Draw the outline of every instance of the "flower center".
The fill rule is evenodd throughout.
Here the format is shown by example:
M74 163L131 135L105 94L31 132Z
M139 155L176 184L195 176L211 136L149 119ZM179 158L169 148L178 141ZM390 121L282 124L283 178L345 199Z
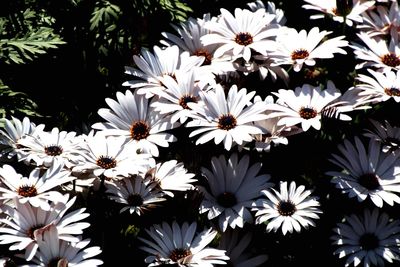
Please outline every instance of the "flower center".
M292 201L288 200L289 201L280 201L277 207L277 209L280 215L285 216L289 216L293 215L296 211L297 210L296 207Z
M237 200L234 194L229 192L224 192L217 197L217 201L222 207L227 208L233 207L237 202Z
M317 116L317 111L312 108L306 107L302 107L299 112L300 117L307 120L313 118Z
M108 169L115 168L117 164L115 159L109 156L101 156L96 160L96 164L102 168L104 169Z
M369 173L361 175L358 179L359 183L359 184L369 190L374 190L379 188L380 186L380 184L377 176L373 173Z
M44 226L46 225L38 224L40 225L33 226L27 230L26 234L28 234L26 235L32 239L34 239L34 231L43 227Z
M146 122L144 121L137 121L133 123L130 129L130 134L132 139L139 141L139 140L147 138L149 136L150 128Z
M20 186L17 190L18 195L25 197L33 197L37 195L37 189L33 186L23 185L25 186Z
M196 50L193 54L193 55L198 56L203 56L205 58L202 65L210 65L212 60L212 55L205 49L200 49Z
M45 153L50 156L56 156L62 154L63 150L61 146L57 145L49 145L51 146L46 146L45 149Z
M229 114L224 114L219 117L218 123L218 127L219 129L228 130L235 128L237 124L236 118L233 115Z
M309 56L309 52L307 50L303 49L298 49L294 51L293 51L291 55L292 60L303 59L308 57Z
M252 35L246 32L246 33L241 32L237 34L234 40L237 44L245 46L249 45L253 43L253 39Z
M366 233L362 235L359 240L360 246L361 246L363 250L372 250L378 247L379 247L379 240L377 236L375 234L371 233Z
M400 58L393 53L392 53L384 55L381 59L382 63L383 63L388 66L392 67L396 67L400 65Z
M189 109L188 105L187 104L187 103L192 102L197 103L197 101L196 97L189 95L186 95L182 96L179 100L179 105L183 107L185 109Z
M170 255L169 257L172 261L177 262L180 260L185 258L191 255L192 255L191 251L187 249L182 249L178 248L174 250L173 250Z
M398 88L394 88L394 87L392 88L385 88L384 91L387 95L392 96L400 96L400 89Z
M46 267L68 267L68 260L64 258L57 257L52 259L51 259L47 265Z
M141 195L139 194L132 194L128 196L127 201L130 206L136 206L134 207L141 206L143 203L143 199Z

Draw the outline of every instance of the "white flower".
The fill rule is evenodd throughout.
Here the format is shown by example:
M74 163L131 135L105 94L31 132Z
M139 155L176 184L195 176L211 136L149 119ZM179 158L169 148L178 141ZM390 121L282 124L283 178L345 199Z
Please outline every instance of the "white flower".
M275 3L270 1L267 2L267 8L264 3L264 2L260 0L255 0L257 1L247 3L247 4L251 11L255 12L256 11L261 8L266 9L266 12L270 14L274 14L275 16L275 18L273 22L271 23L277 23L283 26L286 22L286 19L284 15L284 11L281 9L277 9Z
M119 203L123 204L123 208L120 211L121 213L129 209L130 214L135 213L140 216L146 211L157 206L158 206L158 202L164 201L167 199L161 197L165 194L155 187L158 185L149 178L144 179L138 175L134 175L115 181L105 181L106 192L109 198Z
M244 88L238 90L236 85L232 85L226 98L224 90L221 86L217 86L214 91L200 92L202 103L188 103L188 106L194 111L191 115L193 120L186 124L187 127L200 127L190 133L189 137L201 134L201 136L197 139L196 144L202 144L214 139L216 145L223 141L225 150L230 150L234 143L240 145L244 143L253 141L252 134L261 134L262 130L258 127L251 124L255 121L261 120L266 118L264 112L266 108L265 104L261 102L251 103L251 100L255 94L255 91L249 92Z
M274 39L279 24L273 24L276 15L266 13L265 9L258 9L257 11L253 12L247 9L236 8L233 16L228 10L221 8L220 10L221 14L217 21L210 21L205 24L205 27L211 31L211 33L203 36L201 40L205 45L216 44L221 44L214 53L214 57L219 57L225 55L232 55L233 59L242 58L248 62L251 57L252 50L264 54L268 51L271 51L276 48Z
M364 266L386 266L385 261L391 263L399 260L400 252L400 224L399 220L393 220L389 218L388 214L376 208L372 210L365 209L362 215L352 214L349 216L345 216L345 222L337 223L337 227L332 230L336 233L331 236L333 243L337 249L332 253L340 258L346 257L345 267L352 265L357 266L361 264Z
M179 123L170 123L166 115L161 115L152 108L150 100L141 95L137 94L135 90L133 94L129 89L124 94L120 92L116 92L117 101L106 97L106 102L111 109L105 108L99 109L98 114L108 122L99 122L92 125L92 129L102 130L103 134L115 136L123 136L144 151L141 153L149 153L156 157L160 154L157 146L168 147L170 142L176 141L176 139L171 133L165 132L179 126Z
M280 190L279 192L272 188L273 192L268 189L261 192L268 198L266 199L261 198L255 202L253 210L256 210L256 224L259 224L268 221L266 228L267 232L273 230L276 232L280 227L284 236L288 232L292 233L293 231L300 232L302 227L307 228L310 226L315 226L314 220L319 218L318 213L323 213L319 208L320 204L317 196L311 196L312 192L311 190L306 190L304 184L296 187L296 183L293 180L288 187L288 183L285 181L280 183Z
M63 164L59 162L55 162L52 166L43 172L43 169L37 167L30 172L29 177L23 177L21 174L17 173L13 167L9 165L4 165L0 170L0 180L2 184L0 187L0 199L9 200L17 197L22 204L28 202L35 207L40 207L45 210L49 210L50 206L49 201L56 202L63 196L60 192L56 191L56 187L69 182L77 178L71 176L70 171L65 170Z
M71 267L75 266L80 267L95 267L103 264L102 260L92 258L102 252L99 246L87 247L91 239L87 239L74 243L67 242L59 239L57 228L51 224L42 228L35 232L35 238L38 244L38 252L32 260L32 262L21 266L24 267L35 267L54 266L66 266Z
M157 183L158 187L166 194L172 197L174 196L173 191L185 191L189 190L194 189L193 183L197 181L197 179L194 179L195 173L188 173L183 163L176 160L170 160L162 163L159 163L155 166L147 171L144 175L146 178L150 178L153 182Z
M364 135L377 141L382 144L382 151L386 153L387 152L394 152L400 149L400 127L392 126L386 119L384 124L372 119L369 119L374 129L370 130L371 129L366 129Z
M67 210L71 208L77 198L75 197L69 200L69 195L67 194L58 199L59 201L51 205L49 210L44 210L39 207L32 207L29 202L23 203L14 198L13 206L3 205L2 210L8 217L0 220L2 224L0 228L0 244L14 244L9 247L9 250L21 250L25 249L25 260L31 260L37 252L38 245L34 237L35 232L42 228L51 224L55 226L59 233L59 238L71 242L76 242L80 241L80 236L83 232L82 230L90 226L90 224L85 222L80 221L90 215L84 212L87 208L81 208L68 213Z
M333 154L330 161L342 169L339 171L328 171L326 174L333 177L331 182L335 184L337 188L341 189L343 193L347 193L350 198L356 197L359 202L365 201L368 197L378 207L382 207L384 202L392 206L396 203L400 203L400 197L397 195L400 190L400 170L398 167L400 163L400 153L385 153L382 151L381 144L373 139L369 140L368 150L366 150L361 140L356 136L354 139L355 145L345 138L344 143L338 146L341 155Z
M206 229L199 233L197 231L197 223L195 222L191 223L185 222L180 226L175 220L171 225L165 222L159 225L154 225L145 230L152 240L150 240L140 237L137 238L147 245L139 248L151 254L144 260L150 266L156 266L164 264L176 264L181 267L186 266L191 267L193 266L212 267L216 264L225 264L229 257L225 255L225 251L223 250L207 247L215 237L217 233L217 231L211 229Z
M284 64L293 66L294 71L299 72L305 64L309 66L314 66L316 63L316 59L322 59L333 58L335 53L344 54L348 53L342 48L348 46L348 41L344 40L345 36L340 36L330 39L324 40L331 32L323 30L321 32L318 27L314 27L308 32L305 30L297 31L296 29L283 27L276 38L277 44L277 49L274 51L268 54L274 61L273 65L280 65Z
M11 117L11 120L5 119L4 130L0 129L0 144L6 146L0 153L0 157L4 154L8 154L8 158L12 158L13 156L17 155L18 160L20 160L21 156L26 153L22 148L22 145L18 142L27 135L37 136L45 127L44 123L37 126L34 123L30 121L28 117L24 117L22 121L15 117Z
M258 175L262 165L259 161L250 166L250 157L246 155L239 159L237 153L233 153L227 161L224 155L211 158L211 172L209 169L202 167L201 171L203 175L207 180L209 186L209 190L202 186L198 186L199 190L204 194L204 198L200 206L200 213L207 213L207 219L212 219L217 218L219 227L221 231L226 231L227 227L234 228L243 228L245 222L253 223L253 216L249 210L255 200L262 196L261 191L273 185L269 181L271 175L265 174Z

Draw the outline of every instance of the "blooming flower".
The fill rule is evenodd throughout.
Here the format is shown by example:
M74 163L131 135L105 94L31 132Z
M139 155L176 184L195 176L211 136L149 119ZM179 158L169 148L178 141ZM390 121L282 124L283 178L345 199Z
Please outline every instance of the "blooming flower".
M151 107L151 102L142 95L127 90L124 94L117 91L116 95L118 102L107 97L106 102L111 109L105 108L99 109L98 114L108 122L99 122L92 125L93 129L101 130L105 135L120 136L124 136L128 140L139 147L143 153L148 153L156 157L160 154L157 146L168 147L170 142L176 141L176 139L171 133L165 132L178 126L178 123L169 123L167 115L161 115Z
M319 218L318 213L323 213L319 208L320 204L317 196L311 196L312 192L311 190L305 190L305 186L301 185L296 188L296 184L293 180L288 187L288 183L285 181L280 183L280 192L271 187L272 192L268 189L261 191L268 198L266 199L261 198L255 202L253 210L256 210L256 224L259 224L268 221L266 228L267 232L273 230L276 232L280 227L284 236L288 232L292 233L293 231L300 232L302 227L307 229L310 225L315 226L314 220Z
M216 264L225 264L229 257L225 255L225 251L223 250L207 247L211 241L215 238L217 231L211 229L206 229L199 233L197 232L197 223L195 222L191 223L185 222L180 226L175 220L171 225L165 222L161 224L151 226L150 229L146 229L147 233L152 240L150 240L140 237L137 238L147 245L139 248L151 254L144 261L150 265L147 266L156 266L164 264L176 264L179 266L197 266L212 267Z
M340 258L346 257L346 261L345 266L349 266L352 264L357 267L360 263L364 266L385 266L385 261L391 263L399 260L400 250L400 220L391 220L386 213L375 208L371 210L365 209L362 215L351 214L350 216L345 216L345 222L337 223L337 227L333 229L334 233L331 237L333 244L337 249L333 252Z
M345 138L344 144L340 144L338 148L342 155L333 154L330 161L341 168L343 171L328 171L326 174L333 177L331 182L335 184L337 188L341 189L343 193L347 193L350 198L356 197L359 202L365 201L369 197L374 204L378 207L382 207L384 202L392 206L395 203L400 203L400 198L397 194L400 189L400 173L398 167L400 163L400 153L386 153L382 152L381 144L372 139L369 142L368 150L366 150L361 140L356 136L354 139L355 145Z
M386 119L384 124L372 119L369 119L374 129L366 129L364 136L371 138L382 144L382 151L386 153L387 152L394 152L400 148L400 127L392 126Z
M238 91L237 86L233 84L226 97L222 86L217 86L214 91L200 92L201 103L187 103L194 112L190 115L193 120L186 124L187 127L200 127L190 133L189 137L202 134L197 140L195 144L202 144L214 139L216 145L223 141L225 150L230 150L234 142L239 145L245 142L251 142L253 139L251 134L261 134L262 130L258 127L252 124L252 122L265 119L266 115L262 113L266 108L265 104L261 102L251 103L250 101L255 94L255 91L247 93L247 89L243 88Z
M269 187L273 184L268 182L271 176L267 174L258 174L262 166L260 162L255 163L249 167L250 159L248 155L245 155L239 159L237 153L233 153L227 161L223 155L211 158L211 172L209 169L202 167L201 172L207 180L209 187L209 191L203 186L198 186L199 190L204 194L204 199L200 206L200 213L206 213L209 220L217 218L219 227L222 231L226 231L227 227L234 228L238 227L243 228L245 222L253 223L253 216L249 210L255 200L262 196L261 190Z

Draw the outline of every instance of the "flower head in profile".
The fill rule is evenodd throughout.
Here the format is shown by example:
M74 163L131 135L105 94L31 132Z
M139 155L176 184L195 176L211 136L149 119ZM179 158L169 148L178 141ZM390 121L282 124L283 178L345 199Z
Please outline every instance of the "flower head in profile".
M344 40L345 36L340 36L329 39L325 39L331 32L323 30L321 32L318 27L314 27L308 32L305 30L297 31L296 29L283 27L276 39L278 45L276 50L268 54L274 61L273 65L292 65L294 71L299 72L302 68L304 64L308 66L316 66L316 59L322 59L333 58L335 53L344 54L348 54L343 48L348 46L348 41Z
M206 23L205 26L211 33L205 35L200 39L204 45L219 44L219 47L215 50L214 57L218 57L226 55L230 55L233 59L242 58L247 62L250 60L252 52L253 51L264 54L268 51L275 49L275 39L274 41L279 24L273 22L275 19L275 14L266 13L265 9L258 9L257 11L253 12L247 9L236 8L233 14L221 7L220 11L221 13L217 20L212 20Z
M16 155L19 160L23 156L22 155L26 153L22 148L23 148L19 141L27 135L36 136L44 129L45 125L43 124L36 126L36 124L30 121L29 117L24 117L22 121L15 117L12 117L11 120L5 119L4 129L0 129L0 145L6 146L0 152L0 156L3 154L7 154L8 158L11 158Z
M225 150L229 150L233 147L234 143L240 145L246 142L251 142L253 139L251 135L263 133L261 129L253 124L253 122L264 119L268 116L262 113L267 109L263 102L252 103L251 100L256 92L254 91L247 93L247 89L243 88L239 90L236 85L232 85L226 97L222 86L217 86L215 90L210 90L206 92L200 92L201 103L188 103L189 107L194 111L191 114L192 121L190 121L185 125L188 127L199 127L190 133L189 138L201 134L201 136L197 139L196 144L202 144L214 139L216 145L223 142Z
M338 147L340 154L333 154L330 161L341 169L338 171L327 171L326 174L333 177L330 181L335 184L338 189L347 194L351 198L356 197L359 202L365 201L368 197L377 207L382 207L384 202L392 206L396 203L400 203L400 198L397 193L400 192L400 171L398 167L400 163L400 153L386 153L382 151L381 143L371 138L367 149L360 138L356 136L353 143L346 139Z
M21 203L15 198L11 206L7 204L2 207L2 210L8 217L0 219L2 225L0 228L0 244L12 244L8 250L25 250L24 259L31 260L37 252L38 244L34 237L36 231L51 224L57 228L59 239L65 240L69 242L76 242L80 241L80 236L85 228L90 227L89 223L80 221L89 216L89 213L85 213L86 208L81 208L68 213L67 212L75 202L76 197L69 199L69 195L67 194L58 199L58 202L52 203L49 210L44 210L39 207L33 207L29 202Z
M156 266L164 264L175 264L180 267L189 266L187 267L197 266L212 267L216 264L225 264L229 257L225 255L225 251L224 250L208 247L215 237L218 232L210 228L197 233L197 222L190 223L186 222L180 225L174 220L171 225L165 222L151 226L150 229L146 229L146 232L150 240L143 237L137 237L147 246L141 246L140 248L150 254L145 260L148 266Z
M259 162L250 165L250 158L247 154L239 158L238 153L233 153L227 160L224 155L211 158L211 171L203 166L201 170L203 175L207 180L209 186L198 186L199 190L204 194L204 198L200 206L200 213L207 213L207 218L211 220L215 218L218 220L218 224L221 231L226 231L228 227L233 228L243 228L245 222L253 223L253 215L249 212L253 202L262 196L262 190L273 185L269 181L271 175L265 174L259 174L262 164Z
M257 224L268 222L266 229L268 231L274 230L276 233L280 227L285 236L287 232L292 233L293 231L300 232L302 228L307 228L310 226L315 226L314 220L319 218L318 214L323 212L319 209L320 204L317 197L312 195L312 190L306 190L304 184L297 187L294 181L290 182L289 187L287 182L285 181L280 183L280 190L278 191L273 188L264 190L262 192L266 197L266 199L261 198L255 202L253 210L257 211L255 215Z
M49 202L56 202L62 198L62 194L56 190L58 186L76 179L76 177L72 176L70 171L65 170L63 164L60 162L55 161L54 164L44 171L38 167L35 168L30 172L29 177L25 177L21 174L17 173L15 169L10 165L3 165L0 169L0 180L2 184L0 188L0 199L7 201L17 197L20 202L23 203L29 202L33 207L40 207L45 210L49 210L50 206Z
M162 191L157 188L157 184L148 178L144 178L138 175L133 175L117 180L105 181L106 192L109 198L123 205L122 209L120 211L121 213L129 209L130 214L135 213L140 216L146 211L158 206L158 202L165 201L164 194Z
M53 225L51 224L42 228L35 232L35 239L38 244L38 251L30 264L26 266L32 267L63 266L91 266L95 267L103 264L103 260L92 258L98 255L102 252L100 247L96 246L90 247L86 247L90 244L90 239L85 239L81 241L72 243L60 239L59 236L58 229Z
M331 237L333 244L336 250L332 253L340 258L345 258L345 266L355 265L356 266L362 264L362 266L386 266L386 263L393 263L399 260L400 252L400 221L396 219L392 220L388 214L375 207L373 210L365 209L362 215L354 214L345 217L345 221L336 224L338 225L333 229L334 233Z
M133 94L130 90L127 90L124 95L121 91L116 93L117 101L106 97L106 102L110 108L102 108L98 110L98 114L107 122L98 122L92 125L93 129L101 130L106 136L122 136L137 146L141 153L149 153L156 158L159 154L158 146L164 147L168 147L170 142L176 141L175 137L167 131L179 126L179 123L171 123L166 114L162 115L155 111L151 104L150 100L139 94L138 95L136 90Z
M375 140L380 143L381 143L383 152L397 152L400 148L400 127L391 125L386 119L384 123L371 119L369 120L373 129L366 129L364 135Z

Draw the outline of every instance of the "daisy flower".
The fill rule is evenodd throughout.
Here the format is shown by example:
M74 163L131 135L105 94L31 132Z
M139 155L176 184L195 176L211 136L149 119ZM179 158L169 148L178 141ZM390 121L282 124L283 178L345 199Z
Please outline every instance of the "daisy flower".
M162 78L165 76L169 76L174 77L176 69L185 72L199 66L203 63L204 59L203 57L194 56L190 56L188 51L181 52L177 45L167 47L163 48L156 46L153 47L153 53L147 49L143 48L140 55L134 55L133 58L137 68L126 66L125 69L125 73L134 76L134 80L125 81L122 85L130 87L139 94L144 95L149 98L157 94L165 89L162 83Z
M309 84L305 84L301 87L296 87L295 90L287 89L280 89L276 92L271 93L278 97L276 103L267 104L268 118L280 117L276 125L284 125L287 127L291 127L300 124L303 131L307 131L311 127L319 131L321 127L321 120L324 109L328 107L330 103L337 99L341 96L341 92L335 86L332 81L328 81L327 88L323 89L319 86L315 87ZM352 118L340 113L339 119L348 120Z
M0 219L2 225L0 228L0 244L14 244L9 247L9 250L25 250L24 259L31 260L36 253L38 245L34 237L35 232L42 228L51 224L55 226L59 233L59 238L71 242L76 242L80 241L79 235L83 234L83 230L91 225L85 222L80 221L90 215L84 212L85 208L78 209L68 213L67 210L71 208L77 198L75 196L69 200L69 195L67 194L58 199L59 201L51 205L49 210L44 210L39 207L34 207L27 203L21 203L15 198L12 206L4 205L2 210L8 217Z
M341 189L343 193L347 193L350 198L356 197L359 202L365 201L368 197L378 207L382 207L384 202L392 206L396 203L400 203L400 197L397 195L400 190L400 171L398 167L400 163L400 153L384 153L379 142L372 139L369 142L368 151L364 146L361 140L357 136L354 138L355 144L351 143L348 139L344 140L344 144L340 144L338 147L341 155L333 154L329 161L341 168L341 171L327 171L326 174L333 177L330 181L335 184L337 188Z
M203 186L198 186L199 191L204 194L204 198L200 206L200 213L207 213L207 218L210 220L217 218L219 227L222 232L226 231L228 227L233 228L243 228L245 222L253 223L253 216L250 212L253 202L263 195L260 191L273 185L269 182L270 176L267 174L258 174L262 166L260 162L255 163L250 166L250 159L248 155L244 155L239 159L237 153L233 153L227 160L223 154L218 157L212 157L211 162L211 170L204 167L201 168L202 175L207 179L208 184L207 188Z
M355 78L360 82L355 86L362 91L361 95L364 95L368 97L370 102L375 103L383 102L392 99L399 104L400 100L400 69L394 71L378 72L371 69L367 69L371 76L360 74Z
M334 246L338 248L332 253L340 258L346 258L345 266L355 265L356 266L362 264L362 266L386 266L385 262L392 263L399 260L400 252L400 224L399 220L393 220L385 213L375 208L371 210L365 209L362 215L352 214L349 216L345 216L345 222L337 223L337 227L333 229L334 233L331 237Z
M276 45L274 39L276 35L279 24L272 23L275 19L275 14L266 13L265 9L258 9L257 11L253 12L247 9L236 8L233 15L227 10L221 7L220 11L221 13L219 17L216 21L209 21L204 26L212 32L200 38L204 45L219 44L219 46L214 53L214 57L220 57L224 55L232 55L233 59L242 58L247 62L251 59L252 50L259 53L264 54L275 49Z
M237 267L246 267L250 266L254 267L259 266L268 260L268 256L264 254L254 256L252 252L247 251L252 240L253 235L252 232L247 232L242 234L235 230L228 230L222 233L218 248L221 249L226 250L226 253L229 257L228 266Z
M377 5L375 9L368 10L361 14L363 21L362 23L357 25L357 28L365 32L372 37L377 36L383 37L390 34L392 28L395 28L397 32L400 32L400 15L399 6L397 1L392 1L390 7L390 9L388 5Z
M304 4L302 7L309 10L315 10L322 14L311 15L309 19L324 19L325 15L329 15L334 21L341 23L345 22L348 26L352 27L354 23L362 23L363 19L361 15L363 13L374 6L375 2L376 1L353 0L351 4L340 7L337 4L338 1L334 0L326 0L322 1L318 0L303 0L308 4Z
M11 117L11 120L5 119L4 130L0 128L0 144L6 146L0 153L0 157L4 154L8 154L8 158L11 158L16 155L19 161L22 155L26 153L22 148L22 145L18 143L21 139L28 135L35 136L39 133L44 130L45 125L43 124L36 126L35 123L31 122L28 117L24 117L22 121L15 117Z
M320 204L317 196L311 196L312 192L311 190L306 190L305 186L301 185L297 187L294 181L291 182L288 189L288 183L285 181L280 183L280 192L276 191L274 188L263 190L262 192L266 197L266 199L261 198L255 202L253 210L257 211L255 215L256 219L256 224L260 224L268 221L266 228L267 232L273 230L277 232L280 227L284 236L288 232L292 233L293 231L300 232L302 227L307 228L310 226L315 226L314 220L319 218L318 213L323 213L319 208Z
M181 226L174 220L171 225L165 222L150 227L150 229L145 229L151 240L140 237L137 238L147 245L140 248L152 255L145 258L145 262L151 266L156 266L164 264L175 264L178 266L197 266L212 267L216 264L225 264L229 257L225 255L225 251L209 247L208 246L216 236L217 231L211 229L206 229L201 232L197 232L197 222L190 223L184 222Z
M264 2L260 0L256 0L256 1L248 3L247 4L247 5L251 11L255 12L259 9L265 9L267 13L276 15L275 16L275 18L272 22L272 23L276 23L283 26L286 22L287 21L285 16L284 15L284 11L281 9L277 9L275 3L274 3L270 1L267 2L267 8L264 3Z
M364 135L377 141L382 144L382 151L386 153L389 152L393 152L397 151L400 147L400 127L392 126L389 122L385 120L384 124L370 118L370 121L374 129L366 129Z
M58 199L62 198L62 194L55 189L61 185L77 178L72 176L71 177L71 172L64 169L63 163L58 162L54 162L52 166L44 171L40 168L35 168L30 172L29 177L24 177L21 174L17 173L13 167L9 165L3 165L0 169L0 180L2 184L0 187L0 199L5 200L9 200L17 197L21 203L29 202L32 206L41 208L48 211L50 207L49 201L53 202L57 202Z
M164 201L167 199L161 197L165 194L156 188L157 184L147 178L145 179L138 175L133 175L116 181L105 181L106 192L110 199L122 204L124 207L120 210L120 214L128 209L131 214L135 213L140 216L146 211L157 206L158 206L158 202Z
M103 264L103 261L98 259L93 259L94 256L98 255L102 252L100 247L96 246L92 247L87 247L90 242L90 239L86 239L75 243L71 243L63 240L60 240L57 228L51 224L42 228L35 232L35 239L38 244L38 251L33 260L22 267L26 267L59 266L66 266L70 267L77 266L88 266L95 267Z
M149 178L158 185L159 188L167 195L173 197L174 195L172 191L185 191L194 189L193 183L197 181L197 179L194 179L195 173L188 173L183 163L176 160L170 160L162 163L156 163L158 164L151 168L143 175L147 178Z
M354 42L349 46L353 48L353 52L358 60L362 60L362 62L356 65L356 69L359 69L367 67L372 67L380 71L400 70L400 44L398 40L398 33L392 34L388 45L385 39L375 39L364 32L361 32L356 34L365 45ZM393 28L391 31L393 32Z
M314 27L307 33L306 29L299 32L295 29L286 27L281 30L276 39L278 45L276 50L268 54L275 62L271 65L280 65L284 64L293 66L294 71L299 72L305 64L309 66L314 66L316 63L316 59L322 59L333 58L335 53L344 54L348 54L343 48L348 46L348 41L344 40L345 36L340 36L322 41L332 32L323 30L321 32L318 27Z
M145 171L151 163L152 159L150 154L142 153L138 153L136 148L132 145L128 145L125 137L119 136L116 137L103 135L102 132L96 132L98 133L87 136L85 142L86 146L81 149L84 160L72 169L73 173L92 173L98 177L104 176L111 179L116 179L118 175L127 176L131 174L136 174L140 171Z
M224 89L220 86L216 86L214 91L200 92L201 103L188 103L188 105L193 111L191 115L192 120L187 123L185 127L200 127L190 133L189 138L201 134L201 136L197 139L196 144L202 144L214 139L215 144L219 144L223 141L225 150L230 150L234 142L240 146L244 142L252 142L252 134L263 134L262 130L258 127L253 125L252 123L259 120L265 119L267 116L263 113L266 108L265 104L261 102L251 103L251 100L256 92L254 91L247 93L247 89L243 88L239 90L236 85L232 85L229 90L227 97L225 97Z
M106 102L111 109L105 108L98 109L98 114L108 122L99 122L92 125L93 129L101 130L106 135L123 136L128 140L139 147L143 153L149 153L156 158L159 154L158 146L164 147L168 147L170 142L176 141L175 137L167 131L179 126L179 123L169 123L167 115L162 115L155 111L151 106L151 101L142 95L127 90L124 94L120 92L116 92L117 101L106 97Z
M78 150L80 141L80 138L76 138L76 132L60 131L56 126L50 132L42 131L36 135L27 135L19 141L19 144L23 146L24 155L19 159L27 162L32 162L37 166L42 166L49 167L55 159L56 160L61 161L66 168L71 168L80 161L81 158Z

